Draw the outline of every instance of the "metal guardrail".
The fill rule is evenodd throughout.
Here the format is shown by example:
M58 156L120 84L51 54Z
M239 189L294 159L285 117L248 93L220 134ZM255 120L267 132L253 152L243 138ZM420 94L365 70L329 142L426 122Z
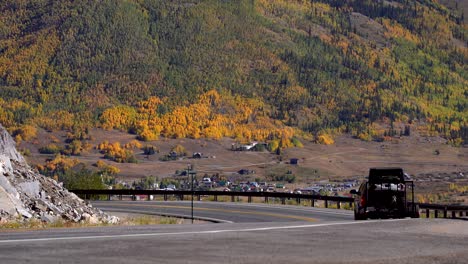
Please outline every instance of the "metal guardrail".
M329 207L329 202L336 203L336 208L341 209L343 203L348 204L351 209L354 203L354 198L350 197L313 195L307 194L301 194L274 192L235 192L213 191L194 191L193 194L200 202L202 196L214 196L214 201L218 201L218 197L223 196L231 196L231 202L235 202L237 197L247 197L250 204L253 197L263 197L267 203L270 198L279 198L283 204L286 204L286 200L294 199L299 203L303 200L307 200L311 201L311 206L314 207L316 201L320 200L324 201L325 208ZM166 202L170 196L175 196L184 201L184 197L193 195L191 191L167 190L137 190L123 189L121 190L69 190L84 199L90 199L93 197L105 195L109 201L112 196L117 196L121 200L124 195L135 197L139 195L146 195L149 200L151 195L156 196L162 196ZM426 218L438 218L442 216L444 218L463 218L468 217L468 206L462 205L449 205L420 203L416 203L421 213L425 214Z
M348 203L351 208L354 201L354 199L350 197L313 195L275 192L236 192L214 191L194 191L193 194L197 200L201 200L201 196L213 196L216 202L220 196L230 196L233 203L236 199L236 197L248 197L248 203L251 203L253 197L263 197L267 203L270 198L279 198L283 204L286 204L286 200L294 199L299 203L303 200L307 200L311 201L311 206L314 207L317 200L322 200L327 209L329 206L329 202L335 203L337 208L341 209L342 203ZM69 190L84 199L89 199L94 196L105 195L109 201L112 196L118 196L121 200L123 195L129 195L135 197L138 195L147 195L148 200L150 195L157 196L163 196L167 202L169 196L177 196L180 200L184 200L184 196L192 196L192 191L182 191L174 190L176 191L158 190L135 190L123 189L121 190Z
M440 217L439 213L441 213L443 218L461 218L468 217L468 206L464 205L450 205L436 204L420 203L416 203L419 207L420 211L422 210L427 218L434 217L434 218L438 218ZM432 216L431 211L435 212Z

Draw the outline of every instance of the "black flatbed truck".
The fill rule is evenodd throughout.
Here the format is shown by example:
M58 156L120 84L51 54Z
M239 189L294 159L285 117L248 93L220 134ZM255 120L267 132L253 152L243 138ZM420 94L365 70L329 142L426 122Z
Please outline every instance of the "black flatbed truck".
M356 220L364 220L370 218L403 218L408 217L419 218L419 209L415 203L414 198L414 182L410 180L405 179L405 175L403 169L399 168L370 168L368 180L362 183L359 189L350 191L355 197L354 215Z

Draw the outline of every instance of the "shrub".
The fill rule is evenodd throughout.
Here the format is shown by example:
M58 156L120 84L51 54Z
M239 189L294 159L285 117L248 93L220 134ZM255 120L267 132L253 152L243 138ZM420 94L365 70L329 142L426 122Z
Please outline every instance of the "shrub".
M72 170L68 170L63 174L59 175L59 181L63 182L65 188L70 189L105 189L106 187L102 181L101 176L97 173L93 173L92 171L82 168L81 170L76 172Z
M98 160L94 165L100 169L105 168L107 165L104 161L100 160Z
M28 141L32 139L37 137L37 128L31 125L24 125L14 130L12 134L13 137L18 138L19 141L23 140Z
M294 183L296 179L296 176L292 174L287 174L283 175L270 175L274 181L285 182L285 181L289 183Z
M100 144L98 144L96 148L103 154L104 154L104 158L120 163L137 163L137 160L134 155L133 151L128 149L122 148L122 147L119 142L116 142L111 144L107 141L105 141Z
M49 145L39 148L39 153L44 154L56 154L61 153L62 149L62 148L54 144L47 144Z
M159 136L159 134L154 131L148 129L144 129L143 131L138 134L137 139L144 141L153 141L158 140Z
M155 153L159 153L159 149L156 147L152 145L147 145L142 148L142 149L145 155L154 155Z
M138 141L136 140L132 140L132 141L124 145L124 148L129 149L137 148L138 149L142 148L142 144Z
M319 144L329 145L334 144L334 140L333 139L330 135L326 134L323 134L318 136L317 140Z
M293 142L291 143L295 146L294 147L302 148L303 146L302 142L297 138L295 137L293 137L291 141Z
M187 155L187 151L186 150L183 146L179 144L180 145L176 145L174 148L173 147L171 151L176 153L179 156L185 156Z
M279 149L279 142L280 144L279 140L273 140L268 144L268 148L270 152L278 151L276 150Z

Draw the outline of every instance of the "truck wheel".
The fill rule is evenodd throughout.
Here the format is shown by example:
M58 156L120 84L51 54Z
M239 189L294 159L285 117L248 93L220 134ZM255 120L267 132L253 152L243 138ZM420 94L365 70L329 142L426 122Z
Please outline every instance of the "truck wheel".
M359 212L354 212L354 220L359 220L357 221L362 220L367 220L367 216L366 218L364 215L357 213Z

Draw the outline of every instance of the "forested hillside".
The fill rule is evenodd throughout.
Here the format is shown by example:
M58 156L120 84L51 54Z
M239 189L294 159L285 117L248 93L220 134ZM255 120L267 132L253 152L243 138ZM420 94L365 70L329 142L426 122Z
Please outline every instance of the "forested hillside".
M463 12L446 7L435 0L397 1L353 0L241 0L237 1L203 0L2 0L0 6L0 122L11 130L18 140L32 138L37 127L53 130L70 130L76 132L92 127L114 128L136 133L141 140L154 140L161 136L181 138L217 138L228 136L244 140L277 140L280 147L293 145L295 136L313 138L324 143L330 143L329 134L350 133L364 140L382 139L395 133L381 128L380 123L425 124L426 134L444 136L456 145L468 143L468 29Z

